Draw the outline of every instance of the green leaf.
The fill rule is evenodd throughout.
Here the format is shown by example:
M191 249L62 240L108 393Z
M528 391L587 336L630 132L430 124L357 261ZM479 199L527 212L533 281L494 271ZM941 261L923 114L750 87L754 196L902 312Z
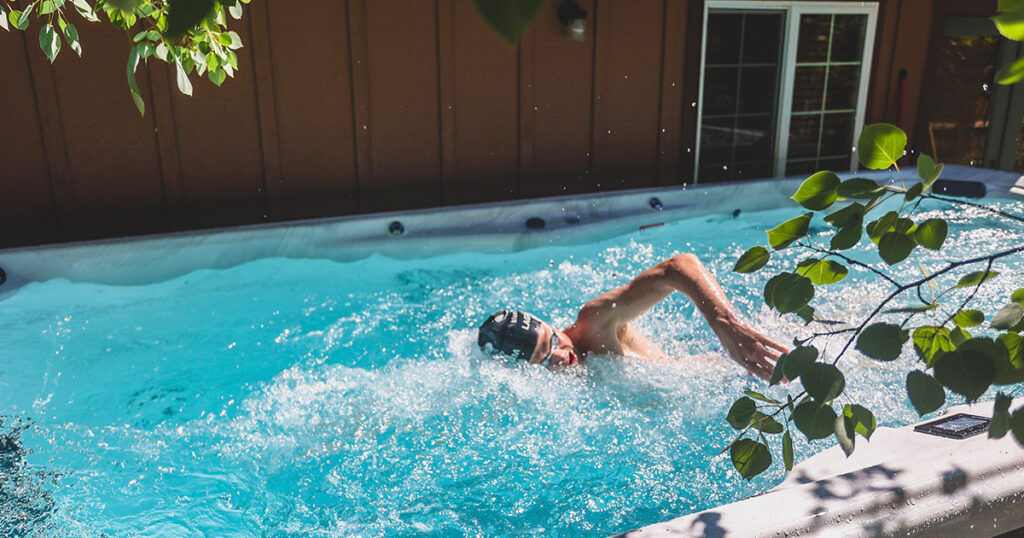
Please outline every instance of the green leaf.
M790 272L783 272L770 279L765 286L765 302L783 314L796 311L809 303L814 294L814 287L810 280L805 277Z
M872 412L863 406L856 404L846 404L843 409L843 414L848 417L853 421L855 429L855 433L859 434L868 439L869 439L877 427L876 420Z
M783 425L771 417L756 410L750 422L751 426L758 430L768 434L778 434L784 431Z
M851 248L859 243L863 233L863 229L862 225L858 223L844 228L837 232L830 241L830 247L835 250L843 250Z
M0 3L0 27L7 31L11 31L8 24L8 15L2 3Z
M830 364L814 363L809 366L800 378L808 394L816 401L824 403L834 400L845 389L845 378L839 369Z
M1010 416L1010 429L1018 442L1022 445L1024 445L1024 409L1018 409Z
M994 316L990 324L993 328L1000 329L1009 329L1021 322L1024 318L1024 307L1016 303L1009 303L1002 307Z
M33 3L28 5L24 11L19 13L19 16L16 23L15 22L15 27L20 30L24 30L28 27L30 20L30 15L37 4Z
M940 408L945 402L945 392L940 383L927 374L916 370L909 373L906 380L906 390L913 406L919 415L924 415Z
M873 180L859 177L842 181L836 190L838 195L844 198L861 199L871 199L886 189Z
M814 320L814 309L808 305L806 305L793 312L807 324Z
M813 400L805 400L794 409L793 418L795 424L810 440L821 439L834 434L834 425L836 414L830 405L819 403Z
M754 477L766 470L772 464L772 458L767 445L748 439L742 439L734 442L730 450L730 454L733 465L743 478L749 481Z
M1024 307L1024 288L1021 288L1014 291L1011 296L1011 301L1016 303Z
M996 83L1003 85L1015 84L1024 79L1024 56L1014 61L1010 64L1003 67L996 73L995 78Z
M926 305L910 306L885 309L883 313L914 313L925 312L936 308L940 305L936 303L931 303Z
M966 397L968 401L973 402L984 393L995 379L996 371L994 363L988 356L963 353L959 350L940 353L934 360L934 375L936 380L946 387Z
M881 236L878 244L880 257L890 266L897 264L907 258L916 246L915 241L903 233L894 231L888 232Z
M846 267L836 262L829 260L825 261L811 258L800 263L797 267L796 273L808 278L816 285L826 285L838 282L844 279L849 272Z
M63 27L63 35L68 44L75 53L81 58L82 50L79 40L77 29L73 24L69 23Z
M745 428L750 425L750 421L756 410L756 404L749 398L745 397L741 397L734 402L727 415L727 420L733 428L740 430Z
M782 355L776 362L773 368L772 376L771 376L769 384L772 386L777 384L783 380L784 376L784 360L787 355Z
M756 271L763 267L770 260L770 253L763 246L756 246L747 250L739 259L734 266L733 271L739 273L751 273Z
M962 288L975 286L981 284L981 283L997 276L1000 273L993 271L977 271L968 274L961 278L956 285L957 288Z
M886 323L875 323L865 328L857 338L856 348L869 357L877 360L886 361L894 360L899 357L903 343L908 340L908 333L898 326Z
M919 182L915 184L908 189L905 194L905 201L909 202L918 197L922 193L924 188L924 184Z
M230 31L226 33L230 39L230 43L228 47L233 50L236 50L243 47L242 41L238 33L234 31Z
M925 190L925 183L913 183L912 187L906 190L906 194L902 196L904 200L908 202L914 199L919 197Z
M954 316L953 321L957 326L965 328L976 326L981 324L984 320L984 315L981 311L970 309L966 309L959 312Z
M861 224L865 213L865 206L856 201L843 208L824 217L825 222L836 228L845 228L851 225L857 224Z
M791 435L788 430L783 434L782 443L783 460L786 471L792 470L794 462L794 453Z
M998 0L998 4L997 10L1000 12L1012 11L1019 8L1024 8L1024 0Z
M915 349L920 357L929 365L938 352L950 351L955 348L950 338L950 331L944 327L926 326L921 326L914 330L913 339Z
M955 327L950 335L950 339L952 343L956 346L960 345L966 341L971 338L971 334L967 330L960 327Z
M758 392L750 390L745 390L744 394L752 399L772 404L781 405L781 402L775 399L770 398Z
M223 83L227 76L225 72L221 69L212 69L207 72L208 77L215 85L219 86Z
M1008 39L1015 41L1024 41L1024 8L1020 8L1000 14L992 18L999 32Z
M193 88L186 71L183 67L181 62L176 62L176 81L180 92L185 95L192 96Z
M8 14L8 18L10 22L16 29L21 30L25 30L29 24L27 18L23 27L20 23L22 19L23 13L18 10L11 10Z
M988 434L988 438L1002 438L1010 430L1010 415L1008 411L1012 401L1011 397L999 392L996 397L994 405L992 418L989 425Z
M935 218L926 220L919 224L913 235L916 242L921 245L932 250L939 250L947 236L948 229L946 221L942 219Z
M480 16L488 26L510 46L515 46L518 42L521 35L528 25L537 17L545 4L545 0L473 0L473 4Z
M240 20L243 15L243 11L242 7L240 3L236 3L236 4L228 8L228 12L232 18L236 20Z
M168 37L175 38L183 35L190 30L200 26L204 19L212 15L216 4L215 0L175 0L168 3L167 16L167 28L165 33ZM181 91L187 95L191 95L191 92Z
M1017 367L1024 367L1024 341L1018 333L1008 332L999 335L997 339L1007 351L1007 359Z
M45 25L40 29L39 40L40 47L52 64L56 58L61 48L61 41L57 34L56 29L50 25Z
M917 164L917 171L924 184L925 189L929 189L940 176L943 169L943 164L936 164L932 158L925 154L921 154L918 159Z
M784 372L786 379L794 380L798 378L806 372L810 366L814 364L819 354L818 350L812 346L797 346L788 353L779 358L781 363L785 359Z
M786 247L798 239L805 236L807 232L812 213L807 213L798 217L789 220L772 229L767 232L770 246L774 249L778 250Z
M847 456L851 455L855 446L855 433L853 421L844 415L836 416L833 427L839 445Z
M135 79L135 72L140 59L139 48L134 46L130 51L127 66L127 78L130 90L131 96L135 104L141 115L144 115L145 109L145 105Z
M812 175L803 182L792 198L802 206L815 211L825 209L832 205L837 198L836 190L840 183L838 175L830 171L821 171Z
M896 126L884 123L865 126L858 139L857 149L859 162L866 168L880 170L886 169L895 164L903 154L907 141L906 134Z
M893 211L890 211L878 219L869 223L866 227L866 231L872 241L878 243L881 236L893 229L899 218L897 213Z

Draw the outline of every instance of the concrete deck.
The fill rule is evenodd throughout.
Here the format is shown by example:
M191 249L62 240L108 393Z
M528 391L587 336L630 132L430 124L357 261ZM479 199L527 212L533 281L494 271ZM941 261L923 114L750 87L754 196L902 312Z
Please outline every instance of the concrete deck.
M837 445L798 464L783 483L768 492L741 501L642 528L619 535L628 538L685 537L893 536L992 537L1024 526L1024 449L1010 434L996 441L983 434L961 440L947 439L913 431L913 426L898 428L879 428L868 443L858 436L856 449L848 459ZM945 414L961 412L991 417L992 403L951 407Z

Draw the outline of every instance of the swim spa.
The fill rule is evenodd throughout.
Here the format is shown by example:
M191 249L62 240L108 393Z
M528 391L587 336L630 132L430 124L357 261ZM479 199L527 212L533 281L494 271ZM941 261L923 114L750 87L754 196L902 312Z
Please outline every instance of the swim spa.
M567 324L583 302L673 253L694 252L718 276L740 314L782 342L805 330L801 324L769 314L760 301L763 276L730 273L737 255L795 209L783 207L799 179L773 183L545 200L513 206L493 205L0 252L0 265L9 277L0 290L3 358L0 362L1 472L11 486L0 490L0 527L26 534L106 535L467 535L610 534L742 499L776 486L784 478L778 468L746 484L719 453L734 434L722 416L744 388L773 392L724 359L703 319L682 296L666 301L636 322L640 330L681 361L667 366L599 356L574 373L559 376L524 365L507 365L482 355L475 347L475 326L496 307L513 306L545 314L558 324ZM882 426L904 425L918 418L901 396L909 356L887 365L850 357L844 363L850 391L873 408ZM820 302L834 318L864 313L878 286L866 272L853 271ZM974 244L1024 240L1021 230L1001 230L981 213L943 213ZM1024 275L1021 259L1000 263L1001 276L979 298L986 307L999 303ZM797 436L798 454L806 457L828 444L807 445ZM997 201L1007 212L1024 213L1020 200ZM544 228L525 228L529 218L543 218ZM401 236L388 231L395 220L404 226ZM888 389L877 394L872 383L881 380Z

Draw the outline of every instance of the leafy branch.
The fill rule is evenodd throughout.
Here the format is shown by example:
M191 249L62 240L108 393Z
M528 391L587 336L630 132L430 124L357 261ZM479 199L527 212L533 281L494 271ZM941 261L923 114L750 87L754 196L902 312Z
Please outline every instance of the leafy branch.
M135 77L138 65L153 58L175 66L177 87L182 94L192 95L193 89L189 75L194 72L219 86L238 69L238 59L235 51L244 46L237 32L227 29L227 16L240 20L243 13L242 4L248 4L250 0L178 0L171 2L164 0L29 0L23 3L18 0L0 0L0 29L28 30L33 18L42 22L39 33L39 46L51 63L55 61L64 43L81 57L82 49L77 28L71 20L71 13L88 22L100 22L100 14L104 15L108 22L125 33L130 42L126 73L130 94L141 115L145 113L145 105Z
M814 256L798 261L792 270L778 272L765 283L764 302L781 315L794 313L808 323L836 324L817 316L811 304L817 287L832 285L845 279L850 265L870 271L891 288L856 324L828 329L794 341L795 349L779 358L770 381L772 385L788 380L800 383L795 395L788 395L786 403L749 391L731 406L727 420L738 432L729 448L734 466L747 480L769 468L773 459L766 434L784 433L781 450L786 470L792 467L793 451L789 423L811 440L833 437L848 455L853 452L857 435L869 438L877 425L872 411L854 401L843 405L840 414L833 405L845 393L846 379L837 364L852 347L873 360L888 362L899 358L909 340L923 365L907 374L906 391L913 406L922 416L944 405L947 389L973 402L993 386L1015 385L1024 382L1024 346L1019 333L1024 329L1024 288L1011 293L1010 302L989 318L989 327L1003 332L994 338L972 336L967 330L985 322L985 313L968 309L982 285L1000 274L992 269L995 261L1024 252L1024 244L951 262L931 272L919 262L923 277L902 284L887 272L842 252L862 244L876 249L880 260L891 267L908 260L918 247L939 252L945 246L949 226L943 218L913 220L924 199L955 206L963 204L986 210L1011 226L1024 222L1024 218L982 205L930 193L944 167L922 154L916 164L920 181L908 186L896 165L906 146L906 134L892 124L866 125L858 140L858 158L867 169L895 169L899 185L882 185L866 177L841 180L834 172L821 171L805 179L792 198L809 212L788 220L767 231L768 246L755 246L742 253L733 271L750 274L767 266L774 254L793 246ZM990 436L999 438L1010 431L1024 445L1024 406L1010 413L1011 397L999 391ZM942 306L941 300L957 288L970 291L941 321L916 322L917 316ZM833 230L826 249L807 234L814 214L828 210L823 219ZM826 360L813 344L818 338L848 335L838 353ZM961 269L984 263L984 270L961 274L955 284L940 292L935 283ZM913 289L922 305L892 308L893 301ZM869 220L891 200L902 198L899 208ZM900 324L878 320L882 315L904 314ZM928 301L922 292L927 285L937 294ZM785 428L776 417L784 416ZM833 205L846 201L837 211Z

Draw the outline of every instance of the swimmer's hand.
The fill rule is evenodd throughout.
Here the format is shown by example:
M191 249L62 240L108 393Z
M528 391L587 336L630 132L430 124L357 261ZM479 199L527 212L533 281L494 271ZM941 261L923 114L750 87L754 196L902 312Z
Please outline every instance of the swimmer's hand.
M772 340L755 329L742 322L732 315L716 318L710 325L731 359L753 374L766 380L770 379L775 364L781 355L790 351L786 347Z

